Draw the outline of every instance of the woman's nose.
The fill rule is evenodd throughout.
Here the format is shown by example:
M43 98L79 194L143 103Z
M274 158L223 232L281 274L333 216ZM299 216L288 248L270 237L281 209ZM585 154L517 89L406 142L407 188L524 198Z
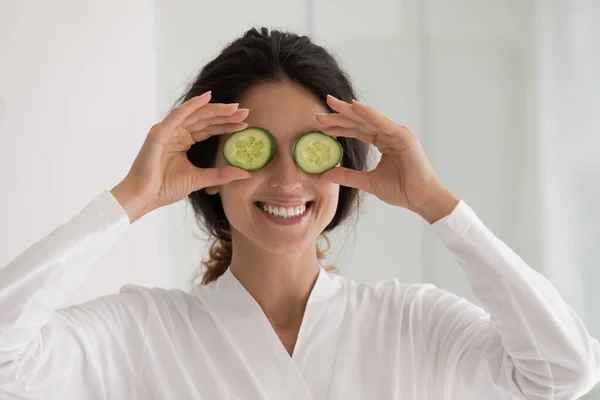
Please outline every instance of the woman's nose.
M291 154L284 154L284 155L276 153L272 161L270 183L271 187L275 188L279 188L286 192L293 192L303 187L304 174L297 166Z

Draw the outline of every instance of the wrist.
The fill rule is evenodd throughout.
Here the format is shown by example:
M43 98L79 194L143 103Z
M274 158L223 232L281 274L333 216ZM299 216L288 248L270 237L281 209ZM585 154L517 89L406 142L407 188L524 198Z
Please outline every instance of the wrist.
M112 188L110 192L121 205L128 215L131 224L133 223L152 210L152 208L144 198L124 180Z
M416 212L430 224L432 224L449 215L456 207L460 201L446 188L442 188L436 195L432 196L431 200L422 205Z

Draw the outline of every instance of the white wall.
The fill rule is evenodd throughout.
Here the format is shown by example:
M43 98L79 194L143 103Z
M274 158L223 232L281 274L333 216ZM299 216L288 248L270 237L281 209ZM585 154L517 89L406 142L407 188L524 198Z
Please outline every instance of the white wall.
M154 51L153 8L145 1L91 1L63 0L50 2L34 1L3 1L0 8L0 93L5 109L0 116L0 267L6 264L41 237L68 220L102 190L109 190L125 175L149 128L156 119L156 75ZM163 281L157 255L157 219L151 215L132 226L125 237L107 257L100 261L92 274L70 302L76 302L116 290L125 283L132 282L149 285L160 285Z
M598 24L600 17L600 2L593 0L581 0L567 4L557 0L538 2L535 30L539 110L536 121L541 133L539 146L542 150L541 163L545 172L543 176L542 210L543 256L546 275L550 278L564 298L575 308L594 334L600 337L600 315L597 308L600 303L600 223L600 134L600 28Z

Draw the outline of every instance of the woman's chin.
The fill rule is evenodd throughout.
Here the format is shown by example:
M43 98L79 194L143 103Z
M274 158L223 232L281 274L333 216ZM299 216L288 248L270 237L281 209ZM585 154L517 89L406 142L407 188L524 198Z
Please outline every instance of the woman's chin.
M286 234L279 234L263 231L262 231L259 238L258 236L255 241L259 246L271 253L281 255L296 253L310 246L314 246L316 242L316 238L306 237L306 235L295 235L290 233Z

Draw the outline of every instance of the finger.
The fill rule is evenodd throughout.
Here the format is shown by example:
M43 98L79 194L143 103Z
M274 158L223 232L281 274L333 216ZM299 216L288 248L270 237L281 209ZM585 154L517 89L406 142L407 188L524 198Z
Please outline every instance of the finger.
M338 99L331 95L327 95L327 99L326 101L330 108L337 112L346 116L356 122L361 123L362 119L352 108L351 104Z
M342 114L336 113L317 113L316 117L319 123L325 127L332 127L337 126L347 128L360 129L360 124L346 116Z
M228 123L237 123L241 122L247 118L249 114L249 109L237 109L234 114L227 116L218 116L206 119L203 119L194 124L187 127L187 130L192 133L197 131L201 131L208 127L212 125L220 125Z
M232 133L240 131L248 127L248 123L242 122L238 123L229 123L218 125L213 125L206 128L204 130L191 133L192 137L196 143L205 140L210 137L215 135L228 133Z
M252 176L249 172L233 166L224 166L226 167L208 168L199 169L196 176L196 182L197 182L195 190L199 190L210 187L223 185L238 180L247 179Z
M400 150L399 145L389 136L376 133L365 133L364 131L353 129L337 127L333 127L322 129L322 132L333 137L344 137L357 139L367 144L375 146L379 152L386 154L394 150Z
M365 119L366 123L374 127L375 130L378 134L377 140L378 148L380 143L394 150L402 150L413 145L415 141L419 141L407 127L399 125L383 115L379 113L371 107L355 100L352 105L354 110Z
M178 126L189 116L195 111L209 103L211 97L211 93L210 91L198 96L194 97L188 100L178 107L171 111L163 121L165 125L174 128Z
M359 171L342 167L336 167L320 175L320 179L332 183L371 192L371 180L368 172Z
M322 132L328 135L335 137L345 137L357 139L365 143L370 144L374 144L376 136L364 132L357 129L338 127L322 128Z
M393 134L398 129L398 125L371 107L365 104L363 104L355 100L354 99L351 107L356 114L364 119L368 123L374 127L377 130L383 133L389 134Z
M215 117L230 116L236 113L238 109L239 105L238 103L231 103L227 104L219 103L211 103L206 105L203 107L198 109L188 116L183 123L186 128L199 122L200 121L213 118Z
M394 137L389 135L385 135L375 129L369 123L360 124L341 114L333 114L317 113L317 119L324 127L322 131L333 136L339 137L339 136L355 138L369 144L372 144L379 148L392 145Z

